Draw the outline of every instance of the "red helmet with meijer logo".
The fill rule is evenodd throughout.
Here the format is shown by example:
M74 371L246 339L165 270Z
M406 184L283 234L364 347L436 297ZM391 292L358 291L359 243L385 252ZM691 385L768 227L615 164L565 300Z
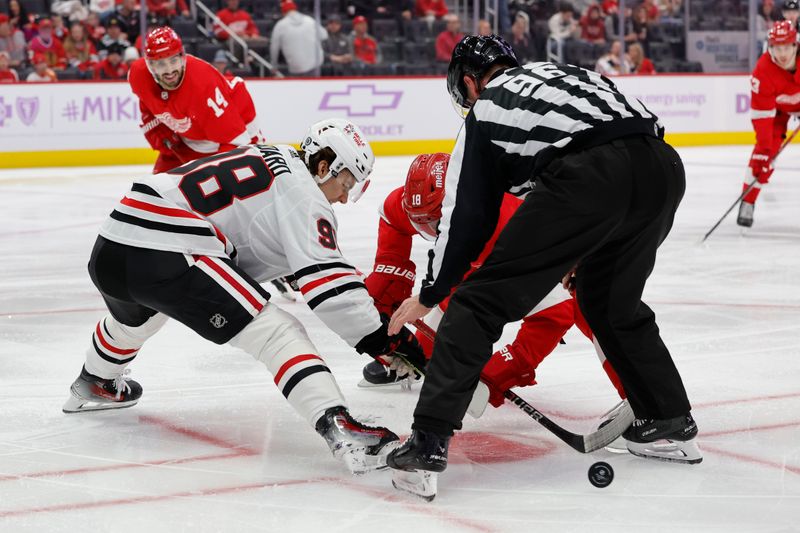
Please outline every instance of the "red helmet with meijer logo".
M427 240L435 240L437 233L438 222L441 217L441 208L445 193L444 186L450 155L443 153L421 154L412 162L407 175L403 193L402 206L414 228Z

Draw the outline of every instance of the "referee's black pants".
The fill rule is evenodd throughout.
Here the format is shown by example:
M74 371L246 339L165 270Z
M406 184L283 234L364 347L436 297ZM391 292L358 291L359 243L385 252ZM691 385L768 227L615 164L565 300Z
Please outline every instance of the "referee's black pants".
M536 186L502 231L493 250L481 268L461 284L454 293L438 329L432 355L415 412L415 427L446 435L459 428L480 374L505 324L522 319L577 263L576 287L579 306L600 345L622 381L635 415L639 418L670 418L689 413L690 406L682 380L660 336L653 311L641 301L644 285L654 266L657 250L672 226L674 215L685 191L684 169L678 154L666 143L654 137L634 136L569 154L550 163L537 178Z

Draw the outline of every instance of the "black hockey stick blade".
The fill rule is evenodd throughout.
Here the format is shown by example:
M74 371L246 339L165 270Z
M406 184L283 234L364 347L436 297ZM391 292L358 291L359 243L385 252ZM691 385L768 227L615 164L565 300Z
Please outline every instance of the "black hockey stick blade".
M506 398L564 442L580 453L590 453L606 446L615 440L630 426L634 419L634 415L628 403L625 403L624 407L615 418L594 432L586 435L576 434L564 429L512 391L508 390L503 394Z
M580 453L590 453L606 446L618 438L632 423L634 419L634 415L628 403L613 420L596 431L587 435L573 433L561 427L512 391L508 390L503 394L507 399L564 442ZM435 336L435 331L420 319L412 323L422 333L432 341Z

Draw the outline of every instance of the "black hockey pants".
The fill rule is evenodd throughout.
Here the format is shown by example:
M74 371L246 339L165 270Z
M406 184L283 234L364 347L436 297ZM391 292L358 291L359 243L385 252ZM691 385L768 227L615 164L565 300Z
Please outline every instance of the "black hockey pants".
M456 289L438 329L432 355L415 413L414 427L446 435L459 428L479 377L505 324L522 319L577 263L577 294L579 306L605 353L621 379L636 417L663 419L689 413L690 406L682 380L660 336L653 311L641 301L644 285L654 266L657 249L667 235L685 188L684 168L677 153L666 143L653 137L635 136L569 154L550 163L538 177L535 187L505 227L485 263Z

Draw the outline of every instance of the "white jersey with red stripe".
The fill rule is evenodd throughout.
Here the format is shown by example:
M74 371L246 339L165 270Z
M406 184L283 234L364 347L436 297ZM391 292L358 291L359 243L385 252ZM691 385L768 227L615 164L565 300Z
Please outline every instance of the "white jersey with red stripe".
M381 326L380 318L367 292L360 274L342 255L337 242L337 221L332 207L316 184L303 161L291 146L250 145L198 160L161 174L146 177L134 183L131 190L120 202L100 230L102 237L122 244L195 256L230 257L249 275L261 282L287 275L293 275L308 304L326 324L352 346Z

